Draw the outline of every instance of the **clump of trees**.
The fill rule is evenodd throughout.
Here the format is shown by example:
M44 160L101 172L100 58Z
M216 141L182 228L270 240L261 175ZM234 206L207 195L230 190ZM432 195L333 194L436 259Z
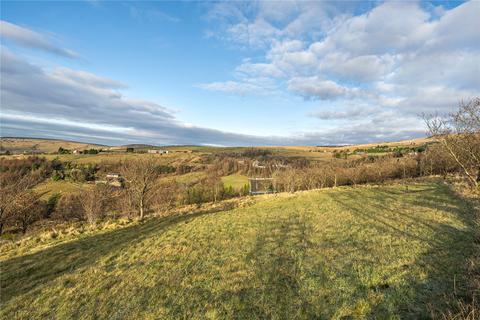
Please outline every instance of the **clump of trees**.
M100 167L94 164L76 164L69 162L63 163L57 160L53 160L59 163L52 167L53 171L51 177L51 179L55 181L64 180L70 180L74 182L82 182L93 181L95 180L95 176Z
M85 149L78 152L81 154L97 154L102 150L92 148L90 149ZM58 151L57 149L57 154L72 154L72 150L63 148L64 147L59 147ZM75 152L77 152L76 150Z
M63 148L64 147L59 147L58 151L56 152L59 154L70 154L72 153L71 150Z

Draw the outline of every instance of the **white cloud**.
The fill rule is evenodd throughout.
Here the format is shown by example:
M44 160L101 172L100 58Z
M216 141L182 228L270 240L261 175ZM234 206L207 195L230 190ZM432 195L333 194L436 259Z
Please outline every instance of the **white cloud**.
M245 82L233 81L228 81L224 82L216 82L200 84L196 85L196 87L207 90L215 91L219 91L243 95L254 92L261 93L263 92L263 87L250 83Z
M328 2L294 1L233 1L227 2L214 2L206 18L217 26L220 30L208 30L209 36L215 37L240 46L255 48L265 48L275 41L292 38L307 39L317 38L321 36L324 28L331 23L330 13L336 10L338 6Z
M52 39L48 36L3 20L0 20L0 34L2 38L8 39L19 44L24 46L49 52L58 55L70 58L79 58L78 54L73 51L60 47L54 44Z
M58 78L65 80L65 81L69 80L78 84L82 84L87 86L100 88L107 89L123 89L128 87L126 85L108 78L98 76L94 74L82 71L74 70L66 68L58 68L54 71L53 75Z
M299 94L307 99L314 98L324 100L333 100L341 97L350 99L362 95L361 89L355 88L350 88L342 86L331 80L326 80L322 79L317 76L311 77L297 77L293 78L288 81L288 89Z
M307 99L334 100L357 100L363 104L396 109L397 116L436 109L453 109L459 99L479 95L480 81L480 23L480 4L476 1L469 1L450 9L422 6L417 2L390 1L381 3L360 15L339 14L327 2L319 5L308 2L289 2L277 8L275 3L261 3L260 8L235 6L235 16L240 23L248 23L260 17L277 28L274 33L261 35L264 43L269 45L265 48L263 60L256 58L254 63L250 60L236 67L236 74L241 73L243 82L248 83L248 77L268 77L291 92ZM318 20L316 24L304 17L310 12L318 12ZM297 25L295 32L286 32L291 24ZM257 95L260 88L254 88Z
M2 99L2 111L0 116L2 125L2 136L11 135L75 138L88 136L97 137L97 142L116 143L120 137L124 142L146 142L156 144L194 144L217 143L227 145L254 145L271 143L276 138L265 138L226 132L184 124L175 117L173 111L154 102L124 97L119 90L124 86L113 80L82 71L60 68L50 72L31 64L6 49L1 51L1 78L0 91Z
M255 65L247 77L242 72L238 71L238 80L220 82L202 83L194 85L195 87L211 91L218 91L244 96L251 94L260 95L269 95L277 91L277 87L275 83L271 78L263 76L261 73L262 70L253 70L259 67ZM258 77L252 77L252 73L258 73ZM246 67L244 71L249 68Z
M424 132L418 128L402 127L400 123L412 123L407 119L400 121L395 117L386 117L384 113L360 124L346 127L310 132L293 132L290 136L276 137L264 137L231 133L212 129L199 127L178 121L171 110L153 102L125 97L119 92L121 86L116 81L82 71L60 68L50 72L29 63L7 50L1 50L1 77L0 91L2 99L2 112L0 116L2 136L26 136L69 139L110 144L143 143L158 144L205 144L228 145L311 145L368 142L375 140L394 140L420 135ZM332 113L329 118L347 118L348 114Z
M467 99L480 94L480 26L480 4L473 0L450 9L431 6L422 6L417 2L390 1L381 3L361 14L354 15L334 10L328 3L294 2L283 3L277 7L275 2L261 3L259 10L255 5L246 7L234 5L236 23L248 25L260 18L275 29L258 36L264 49L263 59L249 59L236 67L234 75L247 84L249 78L268 77L278 87L309 100L318 100L319 106L308 114L329 126L339 120L344 126L312 132L297 132L299 141L340 141L348 143L411 138L424 135L425 131L418 115L423 112L451 112L461 99ZM245 44L245 38L227 36L223 40ZM242 86L243 93L251 89L253 93L260 94L261 87L251 88ZM350 3L340 2L345 7Z
M352 79L359 82L365 82L381 80L385 78L393 69L395 62L395 58L388 54L379 56L375 55L364 55L353 57L349 57L347 54L339 52L333 52L324 56L319 64L320 72L337 77L348 80Z
M346 120L366 118L376 111L379 111L367 106L359 107L354 106L345 110L321 110L309 113L311 117L317 118L323 120L333 120L346 119Z

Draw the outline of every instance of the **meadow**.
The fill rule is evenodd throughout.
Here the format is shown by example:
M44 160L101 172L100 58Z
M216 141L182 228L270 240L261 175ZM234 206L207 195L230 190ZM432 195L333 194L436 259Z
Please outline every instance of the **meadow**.
M231 187L237 190L238 190L245 186L249 184L248 177L244 175L237 174L233 174L231 175L225 176L221 178L221 179L223 183L226 187Z
M53 195L58 193L59 195L66 194L70 194L77 193L84 190L92 188L92 184L74 182L70 181L61 180L59 181L47 180L42 182L35 186L34 191L42 195L42 199L46 200Z
M464 263L473 253L474 228L471 207L459 198L443 183L433 181L403 185L345 187L256 197L251 205L214 213L192 211L187 214L158 217L111 231L95 233L66 242L53 241L49 247L42 244L42 249L13 247L1 259L1 318L6 319L71 318L94 319L292 319L337 319L354 318L407 319L429 318L434 310L441 311L444 307L444 296L465 283Z

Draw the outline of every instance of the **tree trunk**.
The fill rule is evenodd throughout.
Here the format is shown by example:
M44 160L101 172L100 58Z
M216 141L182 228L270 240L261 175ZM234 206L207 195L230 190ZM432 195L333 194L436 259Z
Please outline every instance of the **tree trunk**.
M22 221L22 225L21 228L22 234L26 234L26 233L28 226L27 222L26 221Z
M140 213L140 220L143 220L144 214L144 202L143 195L140 199L140 207L139 205Z

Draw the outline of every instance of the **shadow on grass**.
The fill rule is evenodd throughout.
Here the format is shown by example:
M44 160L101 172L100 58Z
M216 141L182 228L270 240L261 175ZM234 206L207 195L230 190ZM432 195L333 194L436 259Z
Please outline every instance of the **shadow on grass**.
M299 211L294 213L286 215L281 212L263 220L259 225L254 248L244 257L251 266L255 274L250 285L237 294L234 319L312 319L317 318L317 306L309 300L311 294L305 286L305 279L310 270L315 270L316 281L326 281L326 276L323 272L323 266L317 262L309 260L308 251L312 246L311 240L312 227L308 215Z
M25 294L31 290L42 287L64 274L73 272L79 268L88 267L104 256L119 251L135 242L139 242L153 234L160 232L176 224L188 221L207 214L213 213L216 211L201 211L188 214L178 215L162 218L154 218L133 226L126 227L121 229L92 236L59 245L31 254L17 257L1 262L0 286L1 290L0 300L2 304L17 296Z
M384 290L387 295L393 290L401 293L401 299L395 300L394 304L389 307L379 302L372 311L372 316L398 314L406 318L430 318L432 309L439 310L445 307L443 297L454 289L454 277L458 282L462 282L462 268L465 262L473 253L473 246L469 245L473 240L473 222L469 213L469 207L454 195L446 186L438 184L431 184L414 191L409 191L390 188L373 189L367 193L356 190L332 194L331 199L346 210L350 212L363 223L379 233L418 242L429 249L409 264L402 266L392 272L405 275L405 283L400 287L392 287L386 282L382 288L372 288ZM422 214L421 207L430 210L435 210L442 214L448 213L461 221L468 228L458 229L446 223L442 223L432 217L428 217ZM392 201L400 201L408 208L417 208L421 210L402 210L398 213L392 211ZM422 279L409 273L409 268L420 265L426 276ZM355 245L356 249L362 251L369 255L368 246L360 242ZM401 228L397 226L411 226L411 228ZM414 197L408 196L415 193Z

